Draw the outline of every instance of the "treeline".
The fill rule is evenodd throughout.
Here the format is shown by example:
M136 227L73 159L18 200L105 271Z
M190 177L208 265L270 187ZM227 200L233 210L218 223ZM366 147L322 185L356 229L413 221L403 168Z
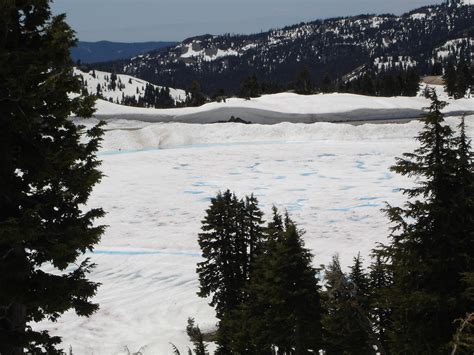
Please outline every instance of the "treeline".
M420 76L417 70L413 68L405 70L393 70L386 72L376 73L372 71L369 71L354 79L346 82L339 85L339 91L372 96L382 96L386 97L397 96L416 96L419 90Z
M461 60L456 66L453 62L449 62L445 68L443 78L445 82L445 88L448 95L457 99L465 97L466 94L470 92L471 94L474 84L474 68L471 63L465 60Z
M410 67L402 62L393 62L391 66L384 66L380 68L366 68L351 76L340 77L333 79L328 73L319 79L315 78L308 67L303 67L295 76L293 81L287 85L282 85L275 81L266 81L253 74L241 80L239 90L235 96L246 99L256 98L265 95L291 91L301 95L310 95L320 93L328 93L339 92L382 97L403 96L412 97L418 94L420 86L420 75L417 67ZM123 91L120 99L116 99L116 103L132 106L160 108L187 107L201 106L205 103L215 101L220 102L231 96L221 88L212 95L206 95L203 90L199 81L193 80L186 90L186 99L181 102L177 102L172 98L169 87L158 87L148 83L141 88L137 88L136 95L127 95ZM447 93L456 99L464 97L470 93L474 84L474 70L470 62L463 59L458 62L449 60L444 67L440 62L434 63L431 68L433 75L442 75L444 80ZM116 74L111 74L110 78L106 76L107 83L102 85L98 84L95 95L107 99L103 93L104 88L113 91L117 89L121 91L125 89L125 85Z
M252 75L242 81L239 97L248 99L266 94L271 94L290 90L302 95L308 95L320 93L343 92L347 92L364 95L377 96L416 96L419 88L420 77L417 70L413 68L405 69L395 69L390 71L378 73L374 71L368 71L355 79L344 82L340 79L332 80L328 73L319 82L314 79L308 68L304 68L295 76L295 80L286 88L274 83L260 82L256 75Z
M228 190L212 199L202 223L202 230L198 239L204 261L196 266L200 284L199 297L210 297L210 305L215 308L218 325L216 336L217 354L305 354L322 352L328 354L413 354L472 353L474 346L473 334L474 288L474 183L473 157L463 118L456 133L444 122L441 111L445 105L431 92L431 104L423 129L418 136L419 148L398 158L392 171L417 179L417 185L403 191L407 198L405 205L398 207L388 206L385 211L390 222L391 232L388 244L380 244L373 249L371 261L367 269L360 255L355 256L353 263L347 272L343 270L337 256L326 266L315 268L312 253L303 245L303 232L287 213L281 214L275 207L267 223L254 195L240 199Z
M177 106L177 104L170 94L170 89L167 87L157 87L148 83L147 82L142 96L137 88L137 95L128 96L123 93L122 98L119 104L131 106L143 107L160 108L172 108Z

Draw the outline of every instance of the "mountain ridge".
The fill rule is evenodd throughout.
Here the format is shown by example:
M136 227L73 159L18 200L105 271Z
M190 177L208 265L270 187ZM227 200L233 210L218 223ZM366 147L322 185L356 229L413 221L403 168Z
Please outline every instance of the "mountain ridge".
M83 63L95 63L121 59L128 59L137 55L175 45L178 42L166 41L131 42L116 42L104 40L96 41L97 42L78 41L76 47L71 49L71 57L75 62L80 61Z
M399 16L391 14L340 17L297 24L260 33L244 35L202 35L191 37L167 49L148 53L130 60L107 63L97 66L101 69L129 74L149 81L156 84L173 87L188 88L192 80L199 80L205 93L212 94L223 90L229 93L237 93L244 77L255 73L261 81L285 87L291 84L300 70L307 66L313 77L320 81L326 75L330 75L334 79L342 78L361 66L374 67L376 57L380 62L389 56L394 58L405 57L406 63L416 63L416 68L422 73L429 73L435 60L433 51L450 40L474 37L474 19L471 5L459 0L452 0L441 4L421 7Z

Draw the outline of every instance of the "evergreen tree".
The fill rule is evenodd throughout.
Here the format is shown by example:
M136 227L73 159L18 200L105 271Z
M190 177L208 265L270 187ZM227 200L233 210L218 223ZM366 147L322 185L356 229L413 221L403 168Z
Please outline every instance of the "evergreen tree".
M354 264L350 267L349 280L355 285L357 293L358 302L363 308L365 312L367 312L369 293L369 279L363 267L363 260L359 252L357 256L354 259Z
M420 78L419 74L417 70L413 68L410 69L406 71L401 94L404 96L416 96L419 90L420 86Z
M278 240L283 237L282 236L285 228L284 224L283 219L277 208L274 205L272 208L272 218L271 222L269 222L265 232L269 240Z
M269 238L266 245L265 252L257 257L247 290L249 296L246 300L233 315L234 326L231 345L232 353L251 354L269 354L278 349L277 354L305 354L317 352L322 348L321 341L321 311L317 271L311 266L312 256L305 247L301 238L302 233L288 217L287 222L278 239ZM268 229L275 231L273 226Z
M388 300L390 295L389 290L392 283L392 277L390 273L389 268L383 261L381 255L375 255L375 261L370 265L369 280L369 305L370 315L375 334L382 348L388 351L389 347L387 331L390 325L390 317L391 313Z
M200 284L199 296L203 297L212 296L210 305L215 307L217 317L220 321L218 335L219 353L226 353L228 349L229 336L228 323L224 320L229 319L229 314L239 306L247 297L244 287L248 281L251 268L250 264L261 249L263 241L262 214L258 207L258 200L253 196L248 197L244 200L238 200L236 196L228 190L211 199L211 204L202 223L202 231L199 235L199 244L201 248L204 261L198 264L197 272L199 276Z
M263 219L263 213L259 207L257 198L253 195L245 197L245 203L243 211L243 217L242 224L243 234L246 239L245 245L247 249L243 255L247 255L247 260L244 261L243 266L245 276L247 280L250 278L251 269L254 263L255 258L263 252L265 240L264 236Z
M372 326L366 308L366 298L362 291L359 291L357 284L350 279L342 270L337 256L335 256L330 264L325 268L326 290L324 293L324 305L325 313L323 319L324 338L325 354L374 354L373 343L377 343L377 339L370 339L372 332ZM355 258L355 264L352 268L352 273L353 277L358 279L364 287L368 287L366 278L361 269L360 258Z
M306 67L297 75L295 83L295 92L301 95L309 95L313 94L314 90L314 86L309 69Z
M390 331L392 351L396 353L443 353L447 351L454 332L453 320L468 312L469 304L462 295L465 287L461 275L474 269L474 258L470 250L474 250L473 226L473 196L472 183L466 184L466 179L472 181L472 159L465 157L469 163L464 178L460 172L462 164L460 156L468 153L461 153L461 139L455 139L452 130L444 122L441 110L446 104L438 99L433 91L431 97L432 102L425 120L425 127L418 137L421 146L413 152L404 154L403 158L399 158L392 170L403 175L418 177L419 184L413 188L403 190L409 199L404 208L392 207L387 208L388 216L394 225L390 245L383 248L378 254L388 256L393 277L393 284L389 289L392 324Z
M445 89L449 96L453 96L456 94L457 82L457 78L456 69L451 61L450 61L445 69L445 72L443 76L445 87Z
M157 89L155 92L156 97L155 98L155 106L153 107L162 108L170 108L174 106L174 101L172 97L171 96L169 87L162 87L161 89Z
M441 76L443 73L443 68L442 63L441 63L438 61L436 61L432 66L430 75L435 76Z
M236 307L241 302L243 286L246 280L242 271L241 254L245 244L244 236L237 222L241 207L236 196L228 190L223 193L219 193L215 198L211 199L211 204L202 223L202 231L198 239L204 261L198 264L197 272L199 276L200 286L199 296L206 297L212 294L211 306L215 307L217 316L220 320L225 313Z
M115 91L115 90L117 86L117 75L114 73L112 73L110 78L110 82L108 86L110 91Z
M103 215L102 209L84 210L92 188L101 178L96 157L102 134L101 126L97 126L86 131L72 123L68 118L72 113L89 118L93 113L94 98L82 96L71 98L70 93L81 93L81 80L74 76L69 51L75 44L74 33L66 23L64 15L52 16L49 1L0 1L0 111L0 353L9 355L30 354L62 354L56 347L61 341L59 337L49 335L47 331L40 332L33 329L31 323L47 320L56 321L65 311L72 310L81 316L89 316L99 307L89 300L96 292L98 285L86 278L93 265L81 256L98 242L104 227L96 226L95 220Z
M456 88L454 94L454 99L459 99L464 97L468 91L472 80L469 66L465 61L461 61L458 66L456 73Z
M203 93L202 92L200 83L198 81L194 80L191 85L190 91L190 95L188 104L189 106L193 106L195 107L203 105L206 101L206 99Z
M321 85L321 92L325 93L329 93L334 91L334 87L330 76L327 74L326 74L323 79Z
M204 337L198 325L195 324L195 322L194 318L188 318L188 323L186 327L186 332L194 346L194 355L208 355L207 346L204 342Z
M261 89L257 78L255 74L252 74L252 75L248 77L242 82L239 94L239 97L244 98L248 100L251 98L259 97L261 94Z
M361 83L360 94L369 95L375 95L376 93L376 89L375 87L374 80L371 75L367 74L364 74L361 79Z
M458 326L456 331L453 337L451 355L460 354L472 354L474 351L474 314L471 307L471 312L455 321ZM463 280L466 286L466 290L464 294L467 300L474 302L474 272L464 274Z

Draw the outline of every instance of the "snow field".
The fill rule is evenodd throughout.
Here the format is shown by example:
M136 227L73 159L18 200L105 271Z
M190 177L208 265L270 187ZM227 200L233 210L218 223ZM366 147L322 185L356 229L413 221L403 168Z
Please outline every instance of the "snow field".
M89 319L79 318L69 312L55 324L44 323L39 326L63 337L65 349L71 344L75 354L124 354L124 345L133 353L141 349L142 354L171 354L170 341L184 352L189 344L185 331L187 316L193 316L204 330L212 329L215 322L213 309L204 300L197 297L198 281L195 273L196 263L201 260L197 240L200 224L210 200L217 192L228 188L240 195L255 193L267 218L274 203L282 212L286 209L305 232L305 245L313 251L315 267L329 262L333 254L339 252L343 265L348 265L359 250L366 258L377 242L386 242L388 233L387 219L381 211L386 202L399 206L404 200L399 188L410 186L413 182L388 171L397 156L417 148L413 138L422 126L419 121L402 124L352 125L321 123L309 125L284 123L272 126L228 124L217 125L153 124L128 121L110 122L100 154L105 178L94 190L88 207L102 207L108 212L102 223L109 226L95 252L87 255L98 265L90 278L103 284L95 298L102 308ZM469 136L474 136L474 119L472 115L467 120ZM459 120L451 117L448 121L453 127Z

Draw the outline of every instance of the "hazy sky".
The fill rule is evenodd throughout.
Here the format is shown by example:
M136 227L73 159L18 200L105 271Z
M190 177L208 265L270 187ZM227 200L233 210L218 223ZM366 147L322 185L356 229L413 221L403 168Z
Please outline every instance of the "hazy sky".
M443 0L277 0L56 0L53 4L53 12L58 13L67 13L69 23L75 29L80 40L88 41L107 40L128 42L170 40L177 41L200 34L245 33L252 33L301 22L331 17L369 13L393 13L398 14L425 5L439 3Z

